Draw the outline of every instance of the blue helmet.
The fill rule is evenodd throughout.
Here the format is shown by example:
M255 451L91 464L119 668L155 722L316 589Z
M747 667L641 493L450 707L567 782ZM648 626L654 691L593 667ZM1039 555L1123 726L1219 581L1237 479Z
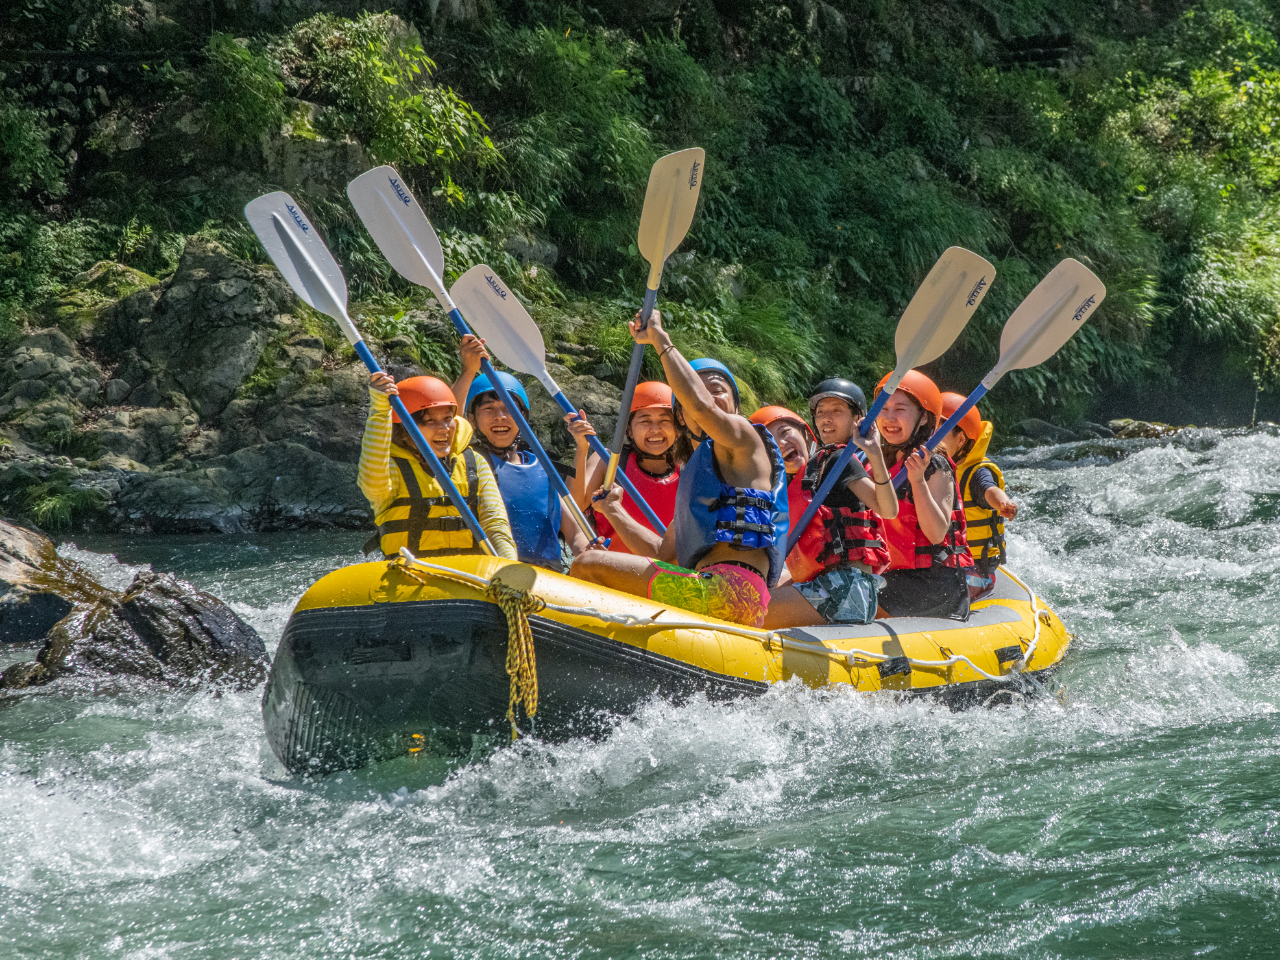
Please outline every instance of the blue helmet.
M735 377L726 365L716 359L704 358L690 360L690 366L695 372L714 371L723 374L729 382L732 388L736 405L740 403L740 394L738 384Z
M527 414L529 409L529 400L525 389L515 377L505 372L495 371L500 382L507 392L518 399L522 407L522 413ZM488 393L498 393L486 375L479 375L473 381L467 394L464 406L465 413L470 414L474 402L482 395Z

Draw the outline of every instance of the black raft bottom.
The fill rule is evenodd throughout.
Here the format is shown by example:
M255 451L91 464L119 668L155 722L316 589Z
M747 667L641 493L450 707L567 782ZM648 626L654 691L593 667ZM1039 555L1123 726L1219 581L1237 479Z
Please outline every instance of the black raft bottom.
M396 756L417 748L452 756L471 752L476 736L502 741L510 735L506 716L510 682L505 667L508 633L506 617L495 604L478 600L439 600L304 610L290 618L274 661L262 702L266 732L275 753L290 771L322 773ZM644 700L655 695L678 702L697 692L717 701L765 692L767 683L728 677L544 618L529 617L537 656L540 707L533 725L520 716L521 727L549 740L598 735L618 716L629 715ZM986 681L929 691L955 708L981 703L1007 685Z

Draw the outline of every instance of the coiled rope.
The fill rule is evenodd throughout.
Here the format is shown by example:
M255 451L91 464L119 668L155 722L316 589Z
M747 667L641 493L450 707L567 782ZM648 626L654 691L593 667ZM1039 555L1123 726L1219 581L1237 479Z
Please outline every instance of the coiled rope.
M1029 600L1034 628L1033 635L1023 655L1011 664L1007 674L991 674L963 654L952 654L941 660L924 660L908 657L902 658L860 649L834 649L821 642L801 641L775 631L766 631L723 623L712 626L703 621L674 621L617 614L609 614L592 607L571 607L538 600L545 609L564 614L580 616L627 628L696 629L712 629L716 632L742 636L755 640L771 651L776 643L781 650L790 650L828 658L852 670L854 666L903 659L912 667L941 668L963 663L985 679L995 682L1024 684L1028 681L1043 693L1045 689L1026 670L1035 653L1046 613L1040 610L1034 593L1022 580L1004 568L1006 574L1026 592ZM469 585L488 595L492 580L415 558L407 548L401 547L398 563L410 575L423 582L413 569L430 571L436 577Z
M507 619L509 632L506 665L506 670L510 677L509 702L507 717L511 725L512 741L520 737L515 715L517 704L522 705L529 720L535 716L538 704L538 686L536 668L536 657L528 614L539 612L546 606L545 602L526 591L512 588L498 580L491 580L485 594L502 609Z
M510 722L513 741L520 737L516 716L517 705L521 705L530 720L536 715L538 703L538 687L535 650L528 616L539 612L547 606L546 602L527 591L511 587L497 579L490 580L415 559L407 548L401 548L400 569L407 575L426 586L429 580L414 567L426 567L436 579L450 580L478 589L502 610L508 622L508 647L505 667L510 679L507 718Z

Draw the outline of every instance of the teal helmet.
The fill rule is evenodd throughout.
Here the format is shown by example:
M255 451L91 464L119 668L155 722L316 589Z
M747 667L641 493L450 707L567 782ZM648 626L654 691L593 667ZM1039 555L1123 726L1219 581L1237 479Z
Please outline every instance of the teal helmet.
M690 367L696 372L713 371L724 375L732 387L735 403L740 406L740 393L737 380L727 366L718 360L704 357L696 359L690 361Z
M505 372L495 371L499 381L506 391L518 399L522 407L521 412L526 415L529 410L529 400L525 389L515 377ZM465 413L469 415L472 411L473 405L482 395L489 393L498 394L486 375L479 375L473 381L467 394L464 406Z

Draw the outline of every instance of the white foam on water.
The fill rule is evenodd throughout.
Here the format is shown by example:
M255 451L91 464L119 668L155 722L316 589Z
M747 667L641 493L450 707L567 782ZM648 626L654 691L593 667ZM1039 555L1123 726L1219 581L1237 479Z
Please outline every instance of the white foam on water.
M151 572L150 564L134 565L122 563L113 554L103 554L80 549L73 543L68 542L60 545L57 549L59 555L77 563L86 569L92 577L104 586L117 591L125 590L139 572Z

